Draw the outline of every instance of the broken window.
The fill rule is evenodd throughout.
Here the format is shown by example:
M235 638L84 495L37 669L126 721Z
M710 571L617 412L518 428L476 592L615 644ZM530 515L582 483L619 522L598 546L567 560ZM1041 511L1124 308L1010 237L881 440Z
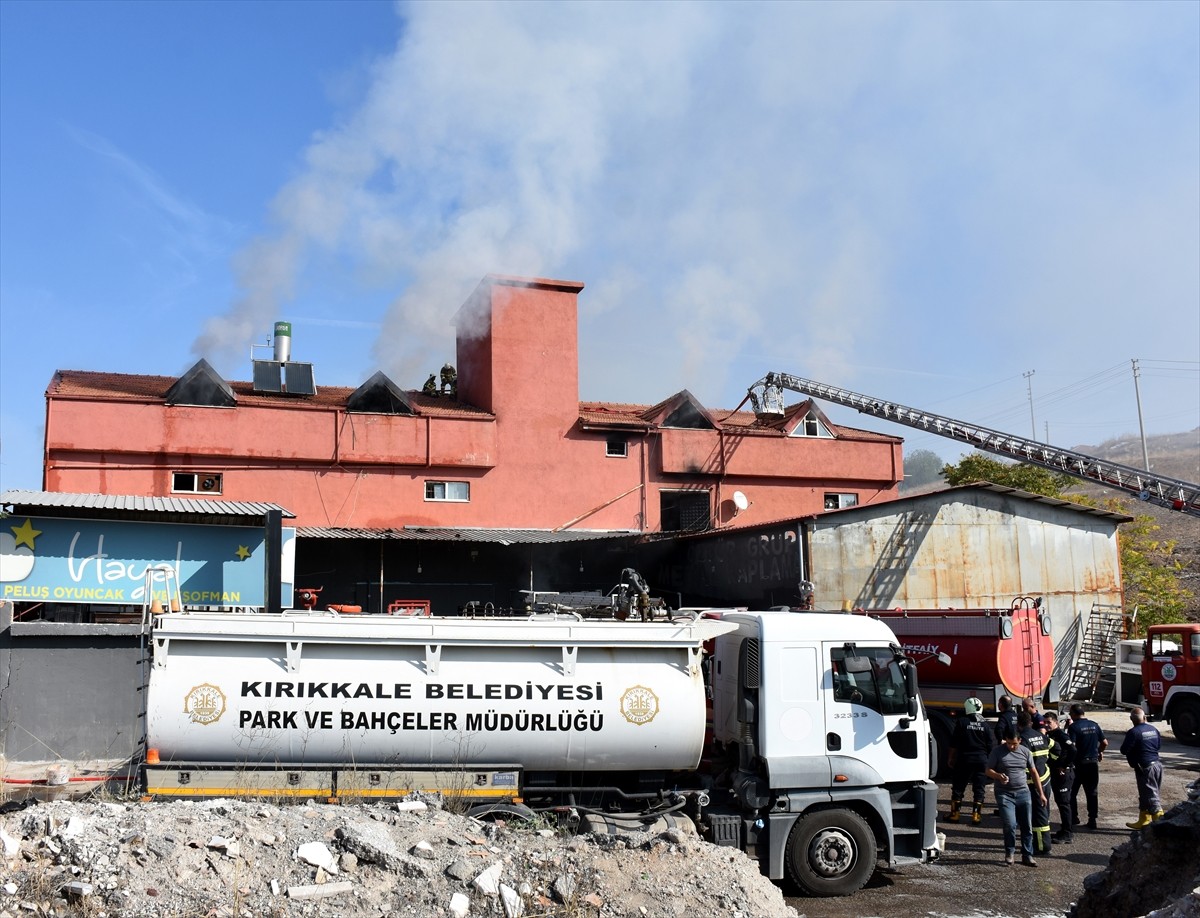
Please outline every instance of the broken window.
M702 490L660 491L660 526L662 531L700 531L710 527L710 495L708 489Z
M222 473L210 472L172 472L172 493L181 493L222 494Z
M824 510L835 510L859 505L857 493L830 493L824 494Z

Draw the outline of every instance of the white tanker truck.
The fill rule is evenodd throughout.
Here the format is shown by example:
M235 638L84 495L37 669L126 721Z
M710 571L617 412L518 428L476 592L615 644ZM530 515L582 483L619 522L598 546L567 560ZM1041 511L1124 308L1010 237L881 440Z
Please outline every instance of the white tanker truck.
M147 698L145 788L152 797L255 795L352 799L400 797L414 790L437 791L479 808L518 814L541 810L582 814L610 828L664 816L689 817L708 840L748 851L774 880L789 876L812 896L848 895L863 886L879 863L894 867L936 858L936 785L930 781L930 728L917 694L915 670L886 624L857 615L723 610L685 621L638 622L341 616L320 612L167 614L155 620Z

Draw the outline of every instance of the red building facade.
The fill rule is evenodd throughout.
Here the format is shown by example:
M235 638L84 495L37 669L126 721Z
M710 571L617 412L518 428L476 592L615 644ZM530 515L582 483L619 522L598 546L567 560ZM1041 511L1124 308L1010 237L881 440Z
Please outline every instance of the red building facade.
M650 406L579 401L577 297L582 283L489 275L457 313L457 385L438 392L402 390L380 373L356 389L323 386L311 395L266 390L256 383L223 381L203 360L181 378L59 370L48 387L43 488L52 491L158 496L198 496L278 503L296 514L296 526L372 530L424 527L621 531L637 533L734 527L796 518L834 508L894 499L902 473L901 439L834 425L809 401L791 407L782 420L760 421L751 413L707 409L685 390Z

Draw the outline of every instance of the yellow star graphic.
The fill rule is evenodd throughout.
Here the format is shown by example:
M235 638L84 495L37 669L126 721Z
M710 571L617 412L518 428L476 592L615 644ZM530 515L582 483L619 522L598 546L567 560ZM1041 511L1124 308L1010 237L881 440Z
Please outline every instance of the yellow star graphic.
M25 544L32 550L36 550L34 542L35 538L43 533L33 528L31 520L26 519L23 525L10 527L15 535L15 547Z
M240 545L235 553L239 559L244 561L252 555L248 547L243 545Z

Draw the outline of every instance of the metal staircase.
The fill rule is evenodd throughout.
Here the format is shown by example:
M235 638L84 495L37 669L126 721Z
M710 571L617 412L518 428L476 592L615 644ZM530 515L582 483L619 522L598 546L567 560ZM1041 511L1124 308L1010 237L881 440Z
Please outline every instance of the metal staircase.
M1117 605L1094 603L1084 625L1075 662L1066 695L1070 700L1091 702L1098 705L1111 706L1114 702L1116 679L1115 650L1118 642L1126 635L1128 624L1123 608Z
M749 388L749 397L756 413L761 417L780 417L784 411L783 389L787 389L857 409L859 412L950 438L989 452L1094 482L1129 493L1144 501L1187 513L1200 514L1200 485L1157 475L1132 467L1121 465L954 419L922 411L836 387L782 373L770 373Z

